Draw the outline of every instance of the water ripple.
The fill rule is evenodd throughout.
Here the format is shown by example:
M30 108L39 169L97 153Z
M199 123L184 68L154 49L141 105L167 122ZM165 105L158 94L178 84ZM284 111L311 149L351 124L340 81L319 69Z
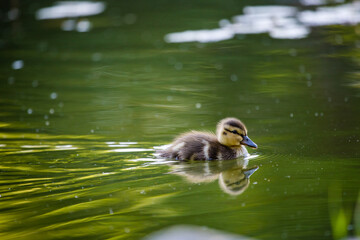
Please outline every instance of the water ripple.
M3 225L0 237L4 239L37 237L51 230L54 235L66 237L73 237L75 233L70 229L86 229L89 224L96 224L99 220L116 219L115 225L122 228L128 224L129 216L138 215L156 215L160 217L174 217L183 215L179 208L153 209L152 206L159 206L170 199L187 192L188 188L168 171L179 163L175 161L155 158L153 154L155 149L150 143L103 140L61 136L57 139L49 136L40 135L35 138L29 136L25 139L15 137L5 139L0 155L5 157L0 166L0 197L1 203L0 210L8 221L0 217L0 222L7 222ZM86 231L78 236L88 236ZM191 166L189 174L194 174ZM218 172L213 176L220 177ZM21 218L21 222L14 220ZM31 231L35 227L37 231Z

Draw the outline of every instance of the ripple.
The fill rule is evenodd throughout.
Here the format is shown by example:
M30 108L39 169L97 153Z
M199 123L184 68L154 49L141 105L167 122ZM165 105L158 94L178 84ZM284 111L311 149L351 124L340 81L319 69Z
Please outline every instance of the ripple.
M139 152L154 151L153 149L136 148L125 148L123 149L115 149L107 151L109 152L123 152L128 153L135 152Z
M50 146L48 145L24 145L20 147L23 148L29 148L33 149L36 148L34 149L39 148L47 148Z
M78 149L78 147L74 147L73 145L57 145L56 147L55 145L55 150L73 150Z
M127 147L130 145L126 144L110 144L107 146L112 147Z
M188 192L188 188L183 187L184 183L175 178L173 174L168 174L171 167L180 162L154 158L152 153L155 149L151 144L140 142L130 142L68 137L46 138L40 135L40 140L35 138L23 139L14 138L6 140L7 152L0 152L5 157L0 166L2 178L0 182L1 202L0 211L8 217L5 219L21 219L22 226L32 226L36 222L37 234L52 230L54 235L60 232L67 236L73 236L72 228L80 231L91 223L96 224L99 220L115 216L116 222L114 226L123 227L129 222L129 217L140 212L150 216L173 217L183 214L179 209L169 207L165 209L151 208L155 204L159 205L175 196ZM3 232L8 237L29 238L34 235L27 227L20 231L13 231L19 224L15 221L7 221ZM22 151L21 157L14 155ZM133 231L135 226L129 225ZM224 161L223 166L229 164ZM97 231L102 231L96 227Z

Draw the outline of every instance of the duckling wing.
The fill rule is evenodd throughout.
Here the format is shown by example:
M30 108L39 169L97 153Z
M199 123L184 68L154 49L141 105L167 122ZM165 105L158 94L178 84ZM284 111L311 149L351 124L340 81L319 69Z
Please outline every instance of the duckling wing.
M219 153L225 146L221 145L217 140L215 135L210 133L206 133L193 131L194 132L187 133L180 136L172 143L170 147L161 153L159 154L163 157L173 158L181 160L209 160L218 159Z

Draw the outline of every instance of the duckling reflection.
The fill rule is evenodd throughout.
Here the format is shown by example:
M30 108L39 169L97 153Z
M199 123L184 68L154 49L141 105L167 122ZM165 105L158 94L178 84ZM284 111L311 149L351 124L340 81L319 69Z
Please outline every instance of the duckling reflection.
M255 167L247 168L242 168L240 167L227 170L220 173L219 178L219 184L222 190L227 193L233 195L239 195L243 193L248 187L250 182L250 177L259 167L257 166L253 166Z
M172 173L184 177L188 181L192 183L209 183L214 181L218 179L220 188L226 193L232 195L239 195L243 193L248 187L250 182L250 177L254 172L258 170L259 166L247 167L249 161L245 159L237 159L233 160L212 162L207 161L205 162L183 162L177 163L172 166Z

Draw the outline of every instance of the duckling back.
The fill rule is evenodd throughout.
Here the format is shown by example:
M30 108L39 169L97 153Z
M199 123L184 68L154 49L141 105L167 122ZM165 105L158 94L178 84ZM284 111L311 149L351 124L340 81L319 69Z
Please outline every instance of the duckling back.
M214 134L194 131L184 134L175 139L173 143L166 149L159 152L161 157L167 158L171 158L181 160L196 160L233 159L239 156L242 148L237 149L233 149L224 145L219 142Z

